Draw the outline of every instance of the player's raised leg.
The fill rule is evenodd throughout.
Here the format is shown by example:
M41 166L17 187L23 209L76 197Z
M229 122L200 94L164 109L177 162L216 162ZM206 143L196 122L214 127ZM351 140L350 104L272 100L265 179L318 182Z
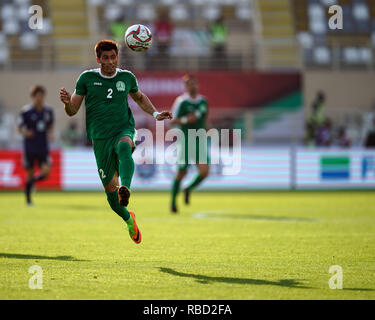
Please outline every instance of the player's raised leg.
M46 179L48 176L50 172L50 166L48 162L47 161L48 155L43 156L38 160L40 165L40 172L39 174L35 176L34 173L34 169L32 168L27 168L27 175L25 188L25 192L27 203L29 206L33 205L31 198L31 192L35 183Z
M184 191L185 199L185 203L188 204L190 203L190 195L191 191L195 188L208 176L209 172L209 165L207 164L197 164L198 172L197 174L191 182Z
M118 191L120 204L125 207L128 205L130 194L130 187L132 179L134 172L134 161L132 157L132 152L134 148L134 143L130 136L124 136L120 138L116 147L116 152L118 156L119 162L119 173L121 180L121 185Z
M27 203L29 206L33 205L32 202L31 197L31 193L33 185L34 171L34 169L32 168L26 168L26 173L27 171L26 177L25 190L25 194Z
M180 187L182 180L186 174L187 172L187 168L184 166L183 168L179 168L179 169L175 178L172 185L172 195L171 210L173 213L177 213L178 211L176 203L176 199L178 194L180 190Z
M41 163L40 168L40 173L33 178L34 183L37 182L47 179L47 178L49 175L51 168L49 163L48 163L46 159L45 161Z
M131 239L136 243L141 243L141 234L135 220L135 216L133 212L129 212L126 207L121 205L119 200L118 189L118 185L119 181L117 171L111 180L104 188L107 196L107 200L111 207L113 211L117 213L125 222L127 225Z

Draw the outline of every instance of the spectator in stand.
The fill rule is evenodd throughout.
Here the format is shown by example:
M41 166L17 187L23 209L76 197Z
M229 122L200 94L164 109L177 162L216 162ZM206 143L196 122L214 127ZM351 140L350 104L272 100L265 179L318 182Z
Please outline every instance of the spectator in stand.
M156 44L158 52L157 59L158 59L156 67L160 68L161 67L165 68L168 64L169 48L172 40L173 30L173 26L169 18L169 11L162 11L159 16L158 20L155 22L155 26L154 37Z
M110 23L109 28L110 37L114 40L120 45L119 56L119 62L120 66L124 68L128 68L131 67L132 63L132 59L130 55L128 53L130 52L127 48L124 41L125 32L129 26L125 21L125 17L121 16L115 20Z
M325 96L324 92L320 91L317 94L315 99L312 104L311 108L312 110L310 115L306 124L306 144L311 145L316 145L319 139L320 130L323 128L324 130L324 124L325 120L324 115L324 110Z
M365 143L365 147L368 148L374 148L375 146L375 116L373 119L373 125L371 129L369 131L366 138Z
M224 21L224 17L221 16L209 26L209 33L211 38L212 60L212 64L213 68L217 68L219 66L224 69L227 67L226 54L226 50L228 35L228 30L226 25Z
M119 18L111 22L109 26L111 36L116 42L121 43L124 41L124 36L126 31L128 27L127 23L125 22L125 18L123 17L119 17Z
M326 119L322 126L318 127L318 132L316 144L318 146L324 146L326 147L331 145L332 143L332 122L330 119Z
M345 126L344 128L343 126L338 128L337 137L335 143L335 145L340 146L338 147L349 148L351 145L351 140L347 137L346 132Z

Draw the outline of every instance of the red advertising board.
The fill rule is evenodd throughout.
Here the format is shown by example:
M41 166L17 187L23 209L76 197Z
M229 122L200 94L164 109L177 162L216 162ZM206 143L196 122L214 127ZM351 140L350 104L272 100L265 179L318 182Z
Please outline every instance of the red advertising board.
M297 72L241 72L231 71L225 72L217 71L200 71L193 74L197 77L200 87L200 92L207 97L211 108L247 108L258 107L280 98L288 94L301 89L301 75ZM169 109L172 105L176 97L184 91L184 87L182 81L183 72L171 72L142 72L136 73L140 89L150 97L154 104L160 107Z
M10 189L17 190L22 189L24 185L26 177L26 172L23 166L23 155L21 151L2 150L0 153L0 190L5 190L3 189L12 190ZM61 190L61 156L60 151L54 151L50 153L51 161L51 172L49 176L46 180L38 182L37 187L38 189ZM38 173L38 168L35 168L35 172Z

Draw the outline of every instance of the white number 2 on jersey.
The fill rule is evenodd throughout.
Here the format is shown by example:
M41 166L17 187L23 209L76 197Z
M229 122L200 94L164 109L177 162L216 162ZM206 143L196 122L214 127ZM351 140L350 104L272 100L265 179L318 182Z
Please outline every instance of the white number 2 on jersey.
M99 173L100 173L102 179L105 179L106 177L105 173L104 175L104 170L103 169L99 169Z
M108 99L112 99L112 97L113 89L109 88L108 91L107 97Z

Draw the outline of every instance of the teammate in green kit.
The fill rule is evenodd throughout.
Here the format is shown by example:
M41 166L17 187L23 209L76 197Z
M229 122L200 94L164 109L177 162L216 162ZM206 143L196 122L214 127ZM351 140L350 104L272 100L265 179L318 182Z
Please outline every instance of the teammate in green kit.
M172 108L173 119L171 123L182 130L185 136L185 140L179 152L179 158L178 171L172 186L172 194L171 209L172 213L177 213L176 198L179 192L181 182L187 172L189 159L194 155L191 148L195 149L195 159L191 159L196 163L199 172L190 184L184 190L184 202L189 205L190 192L195 188L208 176L209 170L209 160L207 144L203 146L199 145L199 140L188 142L188 130L193 129L197 130L202 129L206 129L207 110L208 106L206 98L198 93L198 82L195 76L187 74L183 78L186 92L176 99ZM199 161L203 158L204 161Z
M100 68L83 71L77 80L75 90L72 95L64 88L60 89L60 100L64 103L66 115L73 116L78 112L84 98L86 107L86 129L88 139L92 140L99 175L107 195L107 200L111 207L127 224L130 236L135 243L141 243L141 234L136 222L134 213L127 210L130 194L130 187L134 169L132 154L135 148L136 135L135 124L131 110L128 106L128 93L136 103L147 113L154 116L156 120L172 119L172 113L165 111L158 113L145 94L140 91L134 74L129 71L117 68L118 60L118 46L116 42L109 40L102 40L95 45L95 52ZM120 176L122 185L118 185Z

